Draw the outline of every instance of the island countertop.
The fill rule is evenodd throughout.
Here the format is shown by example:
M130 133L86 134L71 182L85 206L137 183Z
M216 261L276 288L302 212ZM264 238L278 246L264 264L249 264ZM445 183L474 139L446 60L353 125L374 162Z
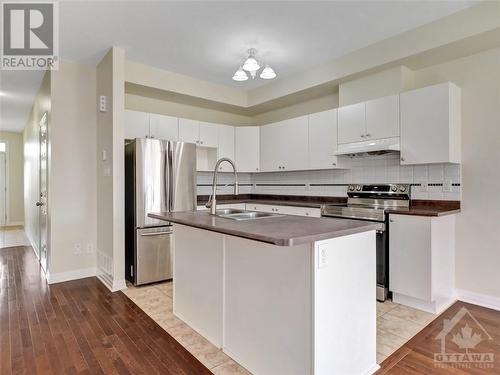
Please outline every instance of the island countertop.
M328 218L315 218L285 215L251 220L238 221L211 215L206 212L190 212L176 212L152 213L148 216L170 222L175 223L257 241L264 242L279 246L292 246L369 231L380 229L382 224L378 223L344 219Z

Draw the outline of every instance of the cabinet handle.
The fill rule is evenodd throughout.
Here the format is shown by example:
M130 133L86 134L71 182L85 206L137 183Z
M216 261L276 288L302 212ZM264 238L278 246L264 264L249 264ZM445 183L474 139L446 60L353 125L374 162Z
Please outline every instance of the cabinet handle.
M404 159L406 158L402 157L399 159L404 162L406 160Z
M338 164L334 162L333 161L332 165L335 166Z
M363 134L361 134L360 137L363 138L366 136Z
M307 212L304 214L307 216L309 216L309 213Z
M257 171L260 169L258 168L254 169Z
M394 219L392 219L388 220L392 223L394 222Z
M371 137L371 134L367 133L366 136L367 137Z
M203 144L203 141L200 141L201 144Z

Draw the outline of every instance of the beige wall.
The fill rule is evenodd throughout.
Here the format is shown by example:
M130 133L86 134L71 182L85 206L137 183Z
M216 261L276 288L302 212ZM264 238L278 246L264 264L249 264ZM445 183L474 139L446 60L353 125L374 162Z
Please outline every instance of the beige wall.
M154 113L202 121L234 125L234 126L245 125L251 125L252 120L250 117L231 113L187 104L177 103L170 101L127 93L125 96L125 108L132 110Z
M39 230L39 210L35 204L39 199L39 122L46 111L48 114L48 131L50 134L51 120L51 81L51 73L47 72L44 77L36 97L27 123L23 133L24 153L24 203L25 231L28 238L35 247L35 250L38 254ZM50 250L50 237L47 244ZM50 230L50 219L47 226Z
M96 83L95 68L64 60L59 63L59 69L51 73L51 92L52 108L49 135L51 149L49 182L50 244L49 270L52 280L64 278L64 273L87 274L95 274L96 260L95 250L97 245L96 233L97 229L96 218L96 112L95 91Z
M415 79L416 86L420 87L446 81L452 81L462 88L462 212L457 216L456 227L456 276L457 288L500 298L500 221L498 217L500 210L500 150L500 49L494 49L467 57L423 69L416 72Z
M8 219L7 224L22 225L24 222L24 199L23 194L24 188L23 184L24 178L24 166L23 137L23 133L0 131L0 141L6 141L8 144L7 154L8 166L8 188L9 200L7 204L8 212L7 211Z
M108 102L108 112L97 112L97 204L97 259L99 275L109 288L115 290L125 287L124 210L124 167L123 120L125 101L125 55L122 49L112 48L97 66L97 83L94 95L95 100L102 95L106 95ZM106 160L102 160L102 151L106 152Z

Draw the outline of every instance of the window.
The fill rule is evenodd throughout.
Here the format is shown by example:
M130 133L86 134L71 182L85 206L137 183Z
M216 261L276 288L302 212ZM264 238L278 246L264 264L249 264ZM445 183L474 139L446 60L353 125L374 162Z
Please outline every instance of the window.
M6 152L6 143L4 142L0 142L0 152Z

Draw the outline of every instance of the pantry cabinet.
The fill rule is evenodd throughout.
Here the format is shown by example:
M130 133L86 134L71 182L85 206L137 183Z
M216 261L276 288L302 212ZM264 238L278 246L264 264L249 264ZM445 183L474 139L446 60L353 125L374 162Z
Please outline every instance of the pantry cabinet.
M401 133L401 165L444 163L461 163L461 95L460 88L449 82L401 93L400 98Z
M256 126L247 126L243 127L235 127L235 161L238 171L238 172L251 173L259 172L260 168L260 127Z
M261 171L276 171L305 170L308 166L308 115L299 117L267 125L261 127L260 141L261 147Z

